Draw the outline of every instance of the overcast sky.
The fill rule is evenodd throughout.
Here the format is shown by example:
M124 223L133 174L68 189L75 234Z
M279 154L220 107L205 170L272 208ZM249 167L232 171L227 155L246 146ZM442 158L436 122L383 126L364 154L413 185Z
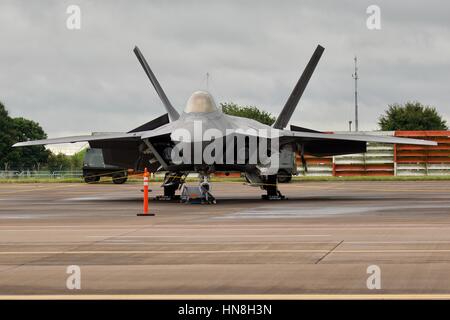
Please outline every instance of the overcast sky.
M135 44L139 46L174 106L181 112L191 92L206 88L205 73L210 72L210 90L217 102L232 101L241 104L255 105L277 116L318 43L324 46L325 51L292 119L292 123L321 130L347 130L349 120L353 120L353 58L356 53L359 62L360 130L376 130L378 117L390 103L417 100L433 106L450 121L450 4L446 1L342 1L185 1L0 1L0 98L12 116L22 116L39 122L50 137L89 133L93 131L127 131L166 112L132 51ZM66 28L67 6L75 4L81 8L81 30L70 30ZM366 27L367 7L376 3L381 9L381 30L370 30Z

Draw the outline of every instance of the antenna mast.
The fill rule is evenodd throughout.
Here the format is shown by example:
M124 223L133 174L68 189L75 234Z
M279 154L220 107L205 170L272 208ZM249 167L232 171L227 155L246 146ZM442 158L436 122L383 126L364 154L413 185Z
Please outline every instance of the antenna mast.
M357 133L358 129L358 99L357 86L357 82L359 78L358 75L357 58L355 55L354 59L355 65L355 70L353 75L352 76L355 81L355 130Z

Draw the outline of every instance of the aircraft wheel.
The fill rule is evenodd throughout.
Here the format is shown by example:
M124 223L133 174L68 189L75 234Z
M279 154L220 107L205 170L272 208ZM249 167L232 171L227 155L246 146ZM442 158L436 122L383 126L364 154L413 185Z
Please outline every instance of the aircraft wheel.
M167 197L171 198L175 196L175 193L178 188L178 184L173 184L175 185L164 186L164 196Z
M126 182L127 180L127 175L123 172L119 173L117 173L112 175L112 180L114 184L122 184Z
M84 179L85 183L94 183L99 181L100 180L100 176L92 175L87 175L89 176L85 176Z
M278 173L277 178L279 183L289 183L292 179L292 174L285 170L282 169L278 171Z

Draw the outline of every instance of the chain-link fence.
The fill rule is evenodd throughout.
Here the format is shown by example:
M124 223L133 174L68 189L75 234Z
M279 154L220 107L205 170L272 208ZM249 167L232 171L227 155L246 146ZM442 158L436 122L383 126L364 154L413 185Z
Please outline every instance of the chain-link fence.
M44 171L26 170L22 171L10 170L6 170L0 171L0 179L30 179L34 178L49 179L75 178L82 178L83 174L81 170L69 171Z

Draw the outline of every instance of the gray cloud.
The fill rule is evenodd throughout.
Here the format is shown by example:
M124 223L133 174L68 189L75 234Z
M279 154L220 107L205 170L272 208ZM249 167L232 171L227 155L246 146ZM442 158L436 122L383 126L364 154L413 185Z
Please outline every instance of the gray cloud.
M293 118L293 123L323 130L346 130L348 121L353 118L353 56L357 53L360 64L360 128L368 130L375 129L377 119L389 103L417 100L433 105L449 120L450 113L448 84L450 79L450 26L447 15L450 5L443 1L304 1L211 1L46 1L34 2L2 0L0 4L0 70L0 98L13 116L24 116L38 121L51 136L86 133L93 131L125 131L165 112L132 51L134 44L139 45L174 105L181 110L192 91L205 87L205 73L211 73L210 89L217 101L231 101L259 106L275 114L279 112L317 44L322 44L326 50ZM82 29L77 31L66 30L66 7L77 3L82 9ZM381 7L382 31L370 31L365 27L367 6L375 3Z

